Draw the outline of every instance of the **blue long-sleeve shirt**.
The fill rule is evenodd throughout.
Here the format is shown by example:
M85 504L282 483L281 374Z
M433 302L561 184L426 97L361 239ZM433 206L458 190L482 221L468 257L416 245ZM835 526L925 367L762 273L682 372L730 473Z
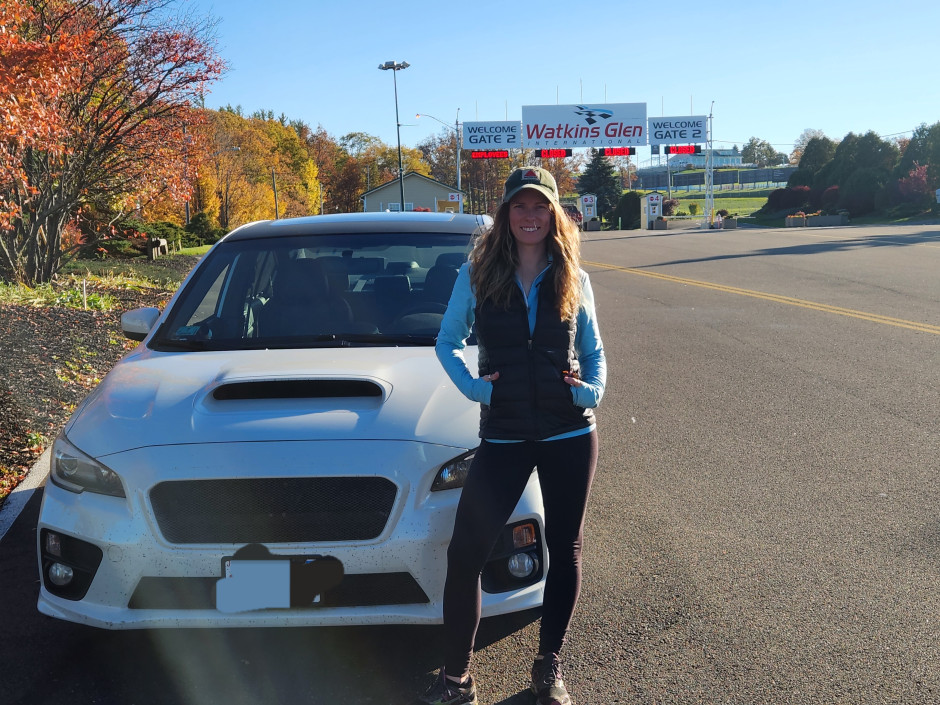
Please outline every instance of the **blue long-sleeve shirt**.
M473 401L489 405L494 383L473 375L468 368L463 353L475 319L476 300L470 281L469 262L459 271L448 306L443 318L435 349L443 368L460 392ZM574 402L578 407L597 408L602 398L606 382L606 360L597 322L593 292L588 274L581 270L582 296L576 322L575 349L580 365L580 386L570 387ZM538 302L538 285L550 267L546 267L536 278L528 292L524 291L520 279L516 278L527 304L530 336L534 331ZM590 432L593 426L547 439L555 440Z

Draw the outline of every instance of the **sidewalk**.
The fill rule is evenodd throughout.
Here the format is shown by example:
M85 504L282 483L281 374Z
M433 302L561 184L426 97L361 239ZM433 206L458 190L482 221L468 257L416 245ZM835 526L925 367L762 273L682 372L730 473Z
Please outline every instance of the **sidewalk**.
M50 468L51 449L47 448L30 469L25 479L18 484L0 507L0 541L4 537L36 490L44 485Z

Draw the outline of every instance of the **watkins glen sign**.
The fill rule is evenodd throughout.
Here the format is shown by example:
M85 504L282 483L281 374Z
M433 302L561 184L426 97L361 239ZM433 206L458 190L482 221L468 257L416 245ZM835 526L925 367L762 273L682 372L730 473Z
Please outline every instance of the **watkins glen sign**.
M612 104L529 106L522 106L523 146L527 148L571 148L646 145L647 108L645 103L616 103Z

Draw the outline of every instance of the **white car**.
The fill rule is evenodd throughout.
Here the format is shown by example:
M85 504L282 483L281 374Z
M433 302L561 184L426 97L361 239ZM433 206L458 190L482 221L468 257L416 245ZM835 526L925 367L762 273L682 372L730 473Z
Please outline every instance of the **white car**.
M163 311L142 308L122 315L124 334L143 343L122 359L78 408L55 443L38 526L38 546L42 583L37 608L46 615L103 628L288 626L440 623L447 548L465 472L478 444L479 408L456 391L436 358L433 345L457 271L487 218L462 214L374 213L323 216L252 223L233 231L208 252ZM484 617L541 606L546 566L542 504L534 473L482 576ZM475 370L476 346L466 348L468 364Z

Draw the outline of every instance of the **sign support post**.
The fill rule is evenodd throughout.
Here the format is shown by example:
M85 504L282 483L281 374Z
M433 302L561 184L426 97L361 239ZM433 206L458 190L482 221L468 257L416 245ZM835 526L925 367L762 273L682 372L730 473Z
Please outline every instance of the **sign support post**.
M707 124L706 147L707 151L706 156L705 185L706 192L705 197L705 226L710 229L714 221L714 180L713 169L714 165L713 154L713 110L714 100L711 106Z

